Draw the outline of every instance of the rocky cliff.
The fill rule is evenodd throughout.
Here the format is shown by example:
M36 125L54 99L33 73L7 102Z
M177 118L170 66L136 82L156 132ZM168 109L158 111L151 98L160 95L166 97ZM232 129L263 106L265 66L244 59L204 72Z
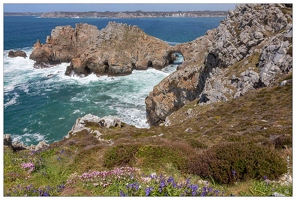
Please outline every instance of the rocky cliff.
M182 53L185 62L179 66L178 70L156 85L145 101L148 121L151 125L157 125L165 121L168 116L189 102L199 98L199 105L208 104L214 102L224 101L244 95L249 90L272 85L276 77L283 73L292 72L292 4L248 4L237 6L235 10L230 10L225 18L216 29L208 31L206 35L187 43L171 46L161 40L146 34L136 26L110 22L105 29L99 30L94 26L86 24L77 24L74 29L70 26L56 27L47 38L46 44L36 43L30 58L36 61L35 67L43 67L62 62L71 62L67 68L65 74L72 75L86 76L91 73L99 75L126 75L131 73L133 69L145 69L152 67L159 69L171 63L175 52Z
M226 19L221 22L218 28L208 31L206 35L188 43L178 45L174 48L184 55L186 61L180 66L179 70L164 79L162 82L155 86L153 90L146 99L146 107L148 122L152 125L156 125L169 120L168 116L189 102L195 99L199 99L199 105L222 101L227 101L232 98L236 98L244 94L249 90L261 87L272 85L274 78L282 73L287 73L292 71L292 9L291 5L275 4L247 4L245 5L238 5L235 10L231 10L227 15Z
M133 69L147 69L148 67L161 68L165 67L174 58L168 57L168 53L169 45L161 40L146 34L136 26L132 26L125 24L121 24L110 22L105 29L98 30L96 26L85 24L76 24L75 28L68 26L59 26L52 30L51 36L47 36L46 44L41 44L38 40L29 59L36 60L35 67L44 67L63 62L71 62L66 71L66 75L71 75L76 74L80 76L86 76L91 73L99 75L123 75L130 74Z

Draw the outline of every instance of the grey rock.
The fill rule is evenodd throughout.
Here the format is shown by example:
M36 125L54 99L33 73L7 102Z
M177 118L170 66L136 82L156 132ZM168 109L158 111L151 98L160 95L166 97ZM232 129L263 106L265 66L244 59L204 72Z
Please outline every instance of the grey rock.
M47 149L49 147L49 143L48 145L45 141L42 141L38 143L35 148L35 151L38 151Z
M260 32L256 31L254 34L254 38L258 40L263 38L263 34Z
M189 133L193 132L193 129L190 127L186 129L185 132Z
M286 196L280 193L275 192L270 196L279 197L284 197Z
M102 118L100 118L97 116L91 114L87 114L81 118L78 118L72 128L65 137L68 138L70 137L70 134L76 135L75 134L84 130L85 130L89 133L91 133L92 129L87 126L90 124L108 128L117 126L121 127L121 121L118 117L110 116L106 116Z
M11 135L9 134L5 134L3 135L4 139L4 146L12 147L10 146L12 146L12 142Z

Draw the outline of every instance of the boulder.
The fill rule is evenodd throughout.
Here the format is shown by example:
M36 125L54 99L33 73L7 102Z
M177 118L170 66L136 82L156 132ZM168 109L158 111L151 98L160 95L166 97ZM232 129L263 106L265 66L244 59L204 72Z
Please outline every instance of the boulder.
M11 135L9 134L5 134L3 135L4 137L4 146L11 147L12 147L12 142Z
M10 52L9 50L8 57L14 58L15 57L21 57L26 58L27 56L25 52L20 50L14 51L11 50Z
M100 118L97 116L91 114L87 114L81 118L78 118L73 126L71 130L67 135L66 138L69 138L71 134L72 135L75 135L80 132L82 131L86 131L89 133L96 133L97 135L101 135L99 131L96 130L92 131L92 129L88 126L94 126L110 128L111 127L121 127L122 123L120 119L118 117L110 116L106 116L102 118Z

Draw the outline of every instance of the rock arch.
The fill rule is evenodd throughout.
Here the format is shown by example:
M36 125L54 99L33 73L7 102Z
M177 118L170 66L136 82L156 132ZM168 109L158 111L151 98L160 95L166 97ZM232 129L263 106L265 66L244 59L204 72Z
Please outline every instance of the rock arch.
M185 60L185 59L181 51L177 51L171 50L169 51L168 52L168 53L166 57L168 65L169 64L174 64L174 63L176 60L178 56L176 56L176 54L179 55L178 54L182 56L183 59L181 60L183 61L175 64L182 64Z

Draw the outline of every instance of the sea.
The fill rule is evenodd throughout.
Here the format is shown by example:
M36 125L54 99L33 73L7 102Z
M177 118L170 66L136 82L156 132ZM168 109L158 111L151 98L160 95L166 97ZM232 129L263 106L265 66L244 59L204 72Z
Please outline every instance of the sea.
M74 28L76 23L86 23L94 25L100 29L105 28L109 21L136 25L148 34L158 38L172 45L191 41L203 35L209 30L217 27L223 18L140 18L132 19L66 18L40 18L36 16L4 16L4 39L3 62L3 110L4 134L10 134L14 141L19 141L27 145L35 145L42 141L50 143L63 139L71 129L77 119L87 114L92 114L100 117L109 116L116 116L126 123L141 128L149 128L146 118L145 98L162 79L174 72L183 59L181 54L175 64L170 65L161 70L150 68L144 71L134 70L131 75L114 77L90 75L83 78L75 76L71 77L63 75L69 63L62 63L51 68L37 69L33 68L34 61L28 59L38 38L44 44L47 37L56 26L70 25ZM9 59L8 54L9 50L21 50L26 52L27 58L18 57Z

